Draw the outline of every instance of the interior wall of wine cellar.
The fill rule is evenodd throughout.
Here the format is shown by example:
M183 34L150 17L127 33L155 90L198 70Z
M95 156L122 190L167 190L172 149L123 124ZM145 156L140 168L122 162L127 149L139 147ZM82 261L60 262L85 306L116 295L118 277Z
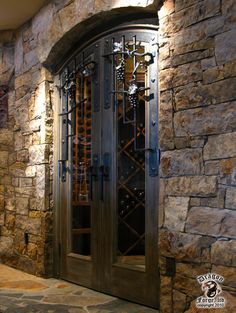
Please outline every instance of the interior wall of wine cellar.
M53 276L54 263L53 242L55 238L54 223L56 217L54 178L58 168L54 161L57 142L56 138L58 97L57 84L54 68L71 51L83 34L89 33L109 22L115 26L128 15L132 13L142 16L149 12L157 14L159 19L159 60L158 64L159 80L158 84L159 92L159 144L161 152L160 173L159 220L157 224L159 231L159 257L161 313L195 312L194 300L203 293L195 277L211 272L224 276L223 288L228 305L226 312L233 312L236 293L236 90L236 8L234 0L168 0L164 1L146 0L87 0L52 0L46 5L29 21L15 31L0 31L0 262L39 276Z

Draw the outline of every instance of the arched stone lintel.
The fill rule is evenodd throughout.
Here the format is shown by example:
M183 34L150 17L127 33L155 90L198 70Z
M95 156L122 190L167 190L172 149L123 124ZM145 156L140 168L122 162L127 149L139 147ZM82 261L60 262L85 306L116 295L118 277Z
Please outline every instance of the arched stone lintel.
M62 35L60 39L52 45L51 49L42 61L43 65L49 69L54 73L56 73L62 62L65 57L73 52L72 50L76 49L86 41L119 24L133 20L139 19L152 18L157 18L157 11L162 1L160 0L153 0L151 4L146 6L147 7L130 6L118 8L113 8L109 10L100 12L89 17L77 24L68 31ZM148 0L147 3L151 3Z

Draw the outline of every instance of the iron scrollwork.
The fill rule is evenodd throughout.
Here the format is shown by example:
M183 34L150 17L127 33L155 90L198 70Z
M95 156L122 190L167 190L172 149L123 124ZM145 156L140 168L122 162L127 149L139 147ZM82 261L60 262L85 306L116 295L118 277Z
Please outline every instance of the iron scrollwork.
M154 62L154 57L153 53L149 52L140 52L141 48L141 42L136 42L136 36L133 36L133 42L126 42L125 36L123 34L121 42L114 42L114 39L112 45L112 52L104 56L108 57L112 56L114 66L113 66L115 81L113 85L112 93L116 95L120 94L122 97L123 123L126 124L132 124L134 128L134 147L136 151L141 151L146 150L150 151L154 149L150 148L142 148L138 147L137 138L137 111L139 107L141 98L145 101L149 101L155 98L153 94L146 95L145 92L151 88L149 87L144 87L139 85L137 78L138 69L143 67L146 72L148 66ZM128 60L132 62L133 69L131 79L126 81L126 69ZM131 110L133 111L131 120L127 115L127 111Z
M83 53L82 62L77 66L75 60L73 61L72 65L68 66L64 71L61 76L61 88L60 86L62 101L62 111L58 114L62 119L62 129L61 140L62 146L61 153L61 157L59 161L60 172L62 181L65 181L67 168L65 164L68 159L68 137L74 137L76 132L75 130L76 126L76 114L72 114L77 108L81 108L80 112L82 119L84 114L84 105L88 99L84 95L84 86L85 78L94 74L95 68L96 63L93 61L85 62L84 54ZM78 101L77 91L78 89L80 94L80 98ZM71 130L69 134L69 124L71 126Z

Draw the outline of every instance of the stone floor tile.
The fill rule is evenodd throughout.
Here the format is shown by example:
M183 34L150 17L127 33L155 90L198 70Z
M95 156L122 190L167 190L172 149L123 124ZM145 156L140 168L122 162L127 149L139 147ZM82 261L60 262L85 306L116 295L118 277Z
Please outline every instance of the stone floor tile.
M112 313L158 313L158 310L155 310L151 308L144 307L144 306L129 302L117 299L117 300L102 305L92 306L87 307L89 313L103 313L107 312Z
M13 298L21 298L23 295L23 293L13 293L10 291L11 292L6 292L6 290L1 291L0 289L0 296L7 296Z
M22 299L35 300L41 301L43 299L43 295L27 295L27 294L23 296Z
M19 281L1 281L0 284L0 289L4 288L5 289L10 289L29 290L33 291L36 290L40 290L48 288L48 287L43 284L40 283L36 281L30 280L21 280Z
M136 304L118 299L114 297L80 286L74 284L69 282L53 278L49 279L45 279L33 276L8 267L4 265L0 264L0 313L157 313L159 311Z

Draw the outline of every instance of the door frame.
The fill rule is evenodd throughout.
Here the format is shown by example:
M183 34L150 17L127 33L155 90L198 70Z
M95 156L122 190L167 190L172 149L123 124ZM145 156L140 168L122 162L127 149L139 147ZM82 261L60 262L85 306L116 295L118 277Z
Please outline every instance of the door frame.
M62 204L60 200L61 188L61 184L60 179L58 175L58 161L60 154L60 145L61 137L60 124L58 115L60 106L55 105L54 110L54 165L53 190L53 194L55 210L54 227L54 249L53 253L54 257L53 267L54 271L54 276L59 278L60 274L61 246L61 226L62 220L61 215L63 203ZM120 31L125 30L143 29L148 30L148 29L157 31L157 27L153 25L139 24L135 24L131 23L127 25L121 25L103 33L89 41L83 46L79 50L83 50L87 46L91 45L91 43L95 42L97 38L103 38L107 35ZM60 84L59 79L59 75L55 76L54 95L55 104L60 103L60 93L58 87ZM151 253L149 258L155 262L155 265L158 269L158 253L159 252L155 253L153 259ZM158 216L155 216L156 221L156 229L157 241L158 239ZM158 186L158 192L159 190L159 176L156 178ZM72 58L78 53L78 48L71 57ZM153 216L150 216L150 219L153 219ZM70 60L67 58L66 63ZM64 67L63 63L60 68ZM150 275L150 281L152 278ZM156 102L158 105L158 100ZM161 293L158 291L159 295ZM158 98L159 100L159 93ZM158 84L158 82L155 83ZM106 292L106 290L103 291Z

